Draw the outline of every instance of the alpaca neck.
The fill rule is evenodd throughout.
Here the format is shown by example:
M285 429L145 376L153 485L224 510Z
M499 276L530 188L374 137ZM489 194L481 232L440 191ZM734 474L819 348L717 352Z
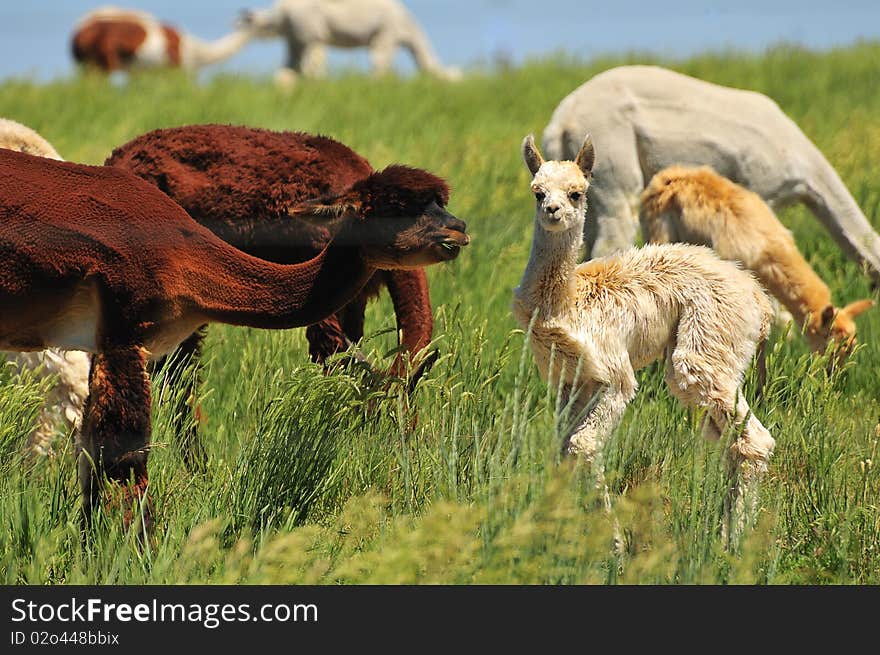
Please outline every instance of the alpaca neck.
M529 260L516 294L517 298L527 311L534 313L537 308L539 318L548 318L568 312L574 295L574 275L578 262L583 239L581 227L577 226L563 232L549 232L543 229L536 217L533 238Z
M225 36L213 41L204 41L191 35L183 36L182 53L182 63L185 68L194 69L220 62L236 54L252 37L251 33L246 30L237 30Z
M867 264L869 275L876 281L880 281L880 238L836 172L817 150L813 169L814 173L806 184L807 190L804 196L805 203L823 224L846 254L853 259Z
M776 253L771 267L759 266L757 272L761 282L766 286L768 291L786 307L800 328L810 316L811 318L809 325L818 320L824 310L831 302L830 290L798 251L787 253Z
M310 325L334 313L357 295L376 270L364 262L357 249L329 245L312 259L298 264L282 265L252 257L225 244L213 244L210 252L198 260L199 270L190 272L189 279L198 280L194 295L196 310L210 321L266 329L283 329ZM203 268L206 262L217 263L208 270Z

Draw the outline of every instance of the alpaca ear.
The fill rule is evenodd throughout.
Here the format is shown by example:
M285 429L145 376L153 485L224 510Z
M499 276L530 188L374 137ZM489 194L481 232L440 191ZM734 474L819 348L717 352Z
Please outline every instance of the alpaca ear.
M829 303L822 311L820 318L821 324L823 327L827 327L831 325L835 316L835 309L833 305Z
M342 220L355 218L359 217L361 208L360 202L344 198L334 199L315 199L303 201L289 208L288 215L293 218L302 219L318 223L334 223Z
M840 310L840 313L848 316L853 319L873 307L877 303L870 299L863 299L848 304Z
M591 176L593 167L595 162L595 151L591 136L590 134L587 134L585 138L582 146L576 158L575 162L576 164L587 178Z
M522 142L522 153L524 161L528 169L533 176L537 173L544 161L544 160L535 143L533 134L529 134Z

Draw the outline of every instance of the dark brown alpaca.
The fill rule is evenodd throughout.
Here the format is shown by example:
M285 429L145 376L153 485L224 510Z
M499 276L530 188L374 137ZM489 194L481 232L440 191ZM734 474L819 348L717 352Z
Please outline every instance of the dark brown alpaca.
M337 194L375 173L368 161L348 147L332 139L295 132L281 132L227 125L195 125L152 131L116 148L105 164L125 168L157 186L190 213L193 218L232 245L252 255L278 263L297 263L315 256L331 238L328 228L309 221L292 220L286 208L292 203L315 197ZM403 352L413 354L423 349L432 339L433 319L426 276L423 270L378 270L361 292L337 313L307 328L310 357L321 364L332 354L343 351L363 337L365 308L369 298L377 296L383 286L387 288L394 306L403 351L396 358L390 373L401 376L409 363ZM197 361L203 335L201 331L185 342L172 359L171 377L176 379L190 360ZM408 187L384 189L384 202L396 195L409 204ZM437 203L446 205L448 191L438 188ZM177 429L192 432L195 424L184 419ZM409 382L415 384L421 367ZM188 415L181 407L177 417Z
M419 267L453 259L468 240L464 224L437 204L446 194L445 183L425 171L394 166L360 181L338 196L294 204L290 214L328 228L333 236L316 256L299 264L283 265L255 258L234 248L192 219L181 207L152 185L123 170L61 162L0 149L0 349L26 351L52 346L94 352L81 438L80 477L85 518L90 517L105 476L127 511L146 489L150 423L150 388L145 366L147 357L165 355L202 325L213 322L274 329L308 325L338 310L362 290L377 268ZM409 188L409 197L384 200L387 189ZM144 505L146 529L152 521L148 504ZM364 231L371 235L370 246L364 246Z

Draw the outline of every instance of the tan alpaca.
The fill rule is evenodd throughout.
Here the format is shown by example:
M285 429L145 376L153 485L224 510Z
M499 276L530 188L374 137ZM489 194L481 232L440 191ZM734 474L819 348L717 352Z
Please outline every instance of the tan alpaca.
M641 196L640 222L645 240L654 243L684 242L710 246L724 259L740 261L787 308L799 326L803 327L805 336L813 350L824 351L830 340L839 347L841 355L848 353L855 343L856 327L854 318L875 304L871 299L859 300L840 308L833 306L829 289L800 253L791 234L778 220L768 205L756 194L718 174L708 166L694 168L672 166L657 172Z
M82 414L82 408L88 393L89 355L81 351L64 351L54 347L38 352L9 353L8 358L20 370L25 368L34 371L45 377L58 376L57 383L52 385L47 393L36 429L29 435L28 446L44 454L49 451L56 429L60 426L70 431L80 426ZM8 149L58 160L63 159L48 141L31 128L12 120L0 118L0 148Z
M748 462L750 471L764 472L775 441L750 409L741 392L742 379L759 343L768 335L771 313L770 301L750 273L718 257L708 248L683 244L647 246L577 265L582 245L586 194L594 161L592 141L588 136L575 161L544 161L530 135L523 143L523 157L533 177L531 188L537 200L532 249L521 283L514 291L513 313L522 328L531 329L531 347L542 376L573 400L578 413L596 400L565 439L564 450L593 462L600 482L603 478L601 452L604 440L619 421L638 388L634 372L666 354L666 380L672 394L686 405L707 409L706 435L718 437L731 421L744 424L727 457L732 480L730 500L741 500L742 488L738 481L741 465Z

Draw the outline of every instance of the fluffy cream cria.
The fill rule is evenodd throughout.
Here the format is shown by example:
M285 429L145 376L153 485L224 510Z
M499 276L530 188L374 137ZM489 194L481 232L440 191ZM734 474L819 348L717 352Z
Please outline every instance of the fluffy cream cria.
M674 244L633 249L578 265L583 239L585 200L594 158L592 143L588 136L575 161L544 161L530 136L523 143L523 157L533 177L531 188L537 200L531 255L520 285L514 290L513 313L522 328L530 329L530 343L541 375L573 401L579 420L566 437L564 450L594 463L599 481L604 480L600 455L605 438L618 423L637 390L635 371L666 355L666 380L672 394L686 405L706 409L705 434L717 438L732 421L740 430L727 456L731 477L731 500L741 501L740 469L763 473L774 446L774 439L751 411L741 391L744 375L759 343L767 337L772 311L769 299L751 274L700 246Z

